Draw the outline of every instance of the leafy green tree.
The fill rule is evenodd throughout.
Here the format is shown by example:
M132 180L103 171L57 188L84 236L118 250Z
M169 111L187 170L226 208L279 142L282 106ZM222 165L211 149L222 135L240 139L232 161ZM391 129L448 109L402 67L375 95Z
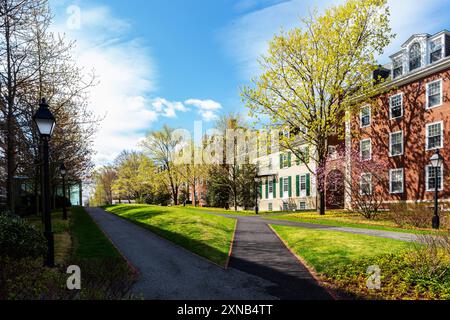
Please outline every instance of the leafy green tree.
M376 66L375 56L382 53L393 37L389 23L389 11L386 0L349 0L342 5L331 7L321 16L315 10L309 18L303 19L300 27L276 36L270 43L268 53L260 59L262 74L254 80L254 86L244 88L242 95L251 115L260 120L269 119L268 127L282 129L288 127L291 132L297 133L296 137L283 138L281 146L290 150L307 165L295 141L301 141L311 146L314 151L310 156L320 165L326 160L329 138L337 135L342 136L344 129L343 125L346 113L354 106L355 97L362 97L374 91L373 72ZM321 214L325 214L324 177L317 176L317 192L319 197L318 210ZM310 169L311 173L317 175L314 171Z

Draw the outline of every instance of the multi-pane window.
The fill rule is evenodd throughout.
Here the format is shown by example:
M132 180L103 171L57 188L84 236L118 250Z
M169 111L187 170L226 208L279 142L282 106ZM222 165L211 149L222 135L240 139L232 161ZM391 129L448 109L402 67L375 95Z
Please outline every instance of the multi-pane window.
M300 159L297 159L297 164L300 165L301 163L305 163L308 164L310 159L309 158L309 147L307 146L305 146L300 149L300 155L299 153Z
M336 159L337 155L337 147L335 146L328 146L328 154L331 159Z
M363 128L369 126L371 121L371 107L369 106L365 106L361 108L360 119L360 126Z
M300 175L300 190L301 192L306 191L307 187L306 179L306 175L302 175L301 177Z
M271 212L273 211L273 203L269 203L268 206L268 211Z
M371 195L372 193L372 174L370 173L364 173L361 175L360 186L360 194L363 195Z
M282 156L282 168L286 168L289 167L289 160L288 153L284 153Z
M442 53L443 49L442 42L442 38L439 38L431 42L430 47L430 63L436 62L442 58Z
M283 191L286 195L288 193L289 189L289 180L288 178L284 178L283 181Z
M273 161L271 157L269 157L268 169L271 170L273 169Z
M398 132L390 133L390 155L393 156L398 156L403 154L403 132L401 131Z
M364 139L366 140L361 140L360 145L360 150L361 160L370 160L371 158L371 139Z
M438 149L443 147L443 123L441 122L435 122L437 123L428 124L426 127L426 146L427 150Z
M416 42L410 47L409 56L409 70L411 71L421 67L421 48L420 44Z
M268 185L268 189L269 195L272 195L273 193L273 181L271 180L269 180Z
M403 96L402 94L398 94L391 97L390 98L390 119L393 119L398 118L403 116Z
M436 187L436 182L437 184L438 190L442 190L443 188L443 179L442 181L443 174L443 170L442 166L436 168L436 167L431 166L427 166L426 169L426 184L427 191L435 191ZM437 178L436 175L436 170L437 172Z
M426 90L427 94L427 108L430 108L438 106L442 104L442 80L438 80L427 84Z
M404 191L404 178L403 169L392 169L394 170L390 170L390 193L403 193Z
M299 205L299 210L303 211L306 210L306 202L300 202Z
M393 61L393 78L395 79L403 75L403 62L401 58L398 58Z

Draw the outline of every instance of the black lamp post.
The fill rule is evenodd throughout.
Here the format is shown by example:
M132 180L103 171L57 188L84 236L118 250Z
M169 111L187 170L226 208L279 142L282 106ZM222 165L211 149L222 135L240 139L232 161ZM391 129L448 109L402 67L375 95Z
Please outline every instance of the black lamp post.
M60 171L62 178L63 199L62 210L63 208L63 220L67 220L67 216L66 201L66 191L65 182L65 178L67 171L65 166L64 163L61 163L60 167Z
M49 144L48 142L53 132L55 125L55 119L51 112L44 98L39 104L39 108L33 117L33 119L38 129L41 138L42 146L42 158L43 162L42 166L42 177L43 181L42 186L43 188L42 193L43 201L42 205L44 221L44 234L47 240L48 247L47 256L44 264L49 267L54 267L54 240L51 222L50 208L49 183Z
M434 210L434 215L432 221L432 225L433 229L439 229L440 225L439 211L438 206L438 202L439 186L440 184L438 178L438 174L440 169L443 164L444 159L443 158L440 154L439 150L436 150L436 152L430 159L430 163L433 168L434 168L435 180L434 178L435 184L435 189ZM442 176L441 179L443 178Z

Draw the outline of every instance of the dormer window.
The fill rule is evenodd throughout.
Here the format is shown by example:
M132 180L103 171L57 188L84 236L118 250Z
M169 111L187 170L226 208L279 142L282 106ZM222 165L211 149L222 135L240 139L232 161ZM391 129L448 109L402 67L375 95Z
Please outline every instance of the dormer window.
M411 71L421 67L421 48L420 44L416 42L412 45L411 46L409 52L409 70Z
M393 78L395 79L401 76L402 76L403 72L403 63L401 58L398 58L393 60Z
M430 63L433 63L441 59L442 57L442 47L443 49L442 42L442 38L439 38L431 42L430 47Z

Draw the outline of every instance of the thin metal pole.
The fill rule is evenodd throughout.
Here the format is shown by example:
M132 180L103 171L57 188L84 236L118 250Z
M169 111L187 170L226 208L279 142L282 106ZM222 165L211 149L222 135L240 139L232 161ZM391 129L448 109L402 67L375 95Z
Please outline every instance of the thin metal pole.
M44 229L44 236L46 237L48 246L47 255L45 262L45 265L49 267L54 267L54 238L52 229L50 207L49 188L50 190L49 181L49 146L47 137L43 137L43 188L42 192L43 200Z
M66 193L65 182L65 178L66 177L62 176L62 181L63 197L63 220L67 220L67 216L66 199Z
M435 200L434 211L434 215L432 223L432 227L435 229L439 229L440 227L440 222L438 204L439 185L438 182L438 173L439 167L435 167Z

